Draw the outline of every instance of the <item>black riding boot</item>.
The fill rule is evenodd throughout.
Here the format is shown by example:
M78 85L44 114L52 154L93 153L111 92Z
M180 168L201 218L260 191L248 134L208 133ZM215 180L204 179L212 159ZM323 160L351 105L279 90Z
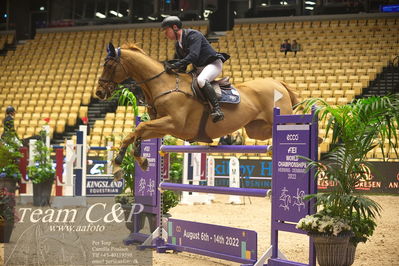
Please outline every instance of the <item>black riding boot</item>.
M214 124L215 123L224 119L224 115L222 111L221 110L219 103L217 99L216 93L213 88L211 84L207 81L206 81L204 86L202 89L204 93L204 94L209 101L212 106L212 110L211 115L213 119Z

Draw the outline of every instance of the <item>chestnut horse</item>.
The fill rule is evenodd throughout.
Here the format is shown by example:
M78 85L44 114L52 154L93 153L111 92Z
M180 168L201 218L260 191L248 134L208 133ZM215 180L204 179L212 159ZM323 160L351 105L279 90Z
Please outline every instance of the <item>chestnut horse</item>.
M108 53L96 93L100 99L105 99L111 96L112 92L117 88L117 84L131 77L142 87L150 116L151 120L139 124L135 130L123 139L118 156L114 160L115 170L120 170L119 166L129 145L135 143L133 155L143 169L147 168L147 160L140 155L140 146L141 140L153 138L160 138L168 134L183 140L197 140L200 131L208 136L208 140L226 135L244 127L248 136L253 139L262 140L272 138L273 110L275 106L280 108L282 114L292 114L294 105L298 102L294 92L290 90L285 83L270 78L250 80L235 86L240 94L241 100L239 104L220 104L225 116L223 121L213 123L210 117L206 118L200 130L201 120L206 106L192 95L191 87L192 79L191 75L182 73L166 73L162 63L149 57L143 50L130 42L115 50L114 45L108 44ZM275 90L283 96L274 103Z

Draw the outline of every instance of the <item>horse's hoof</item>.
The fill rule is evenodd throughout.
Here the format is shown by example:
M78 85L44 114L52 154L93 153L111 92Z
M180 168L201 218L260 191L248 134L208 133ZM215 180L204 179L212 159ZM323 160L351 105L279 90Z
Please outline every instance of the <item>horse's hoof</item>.
M122 179L124 175L124 171L122 169L118 170L118 171L114 173L114 181L118 181Z
M120 154L119 154L115 157L114 162L115 164L120 165L122 164L124 156Z
M149 166L148 160L149 159L145 158L140 162L140 168L141 166L142 170L147 171Z

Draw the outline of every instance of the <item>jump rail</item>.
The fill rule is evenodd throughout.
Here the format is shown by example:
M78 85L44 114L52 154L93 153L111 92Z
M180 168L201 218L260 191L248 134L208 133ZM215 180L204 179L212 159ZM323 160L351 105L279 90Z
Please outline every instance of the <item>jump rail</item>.
M266 145L230 145L208 146L198 146L182 145L184 146L176 145L161 145L160 150L164 152L189 153L266 153L271 151L272 146Z
M215 194L223 194L243 196L260 197L265 197L269 194L269 189L261 189L245 188L223 187L216 187L196 185L182 184L172 183L168 183L162 182L164 183L160 183L159 188L163 190L183 191L192 192L212 193Z

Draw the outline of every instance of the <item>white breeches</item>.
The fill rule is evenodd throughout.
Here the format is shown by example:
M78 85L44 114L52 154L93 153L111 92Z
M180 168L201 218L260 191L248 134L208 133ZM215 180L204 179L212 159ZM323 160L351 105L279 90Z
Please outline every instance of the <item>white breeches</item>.
M222 69L223 63L220 59L218 59L206 66L201 70L199 67L197 71L201 73L199 75L197 78L198 84L200 88L204 87L206 81L212 82L210 81L212 81L218 76L222 73Z

